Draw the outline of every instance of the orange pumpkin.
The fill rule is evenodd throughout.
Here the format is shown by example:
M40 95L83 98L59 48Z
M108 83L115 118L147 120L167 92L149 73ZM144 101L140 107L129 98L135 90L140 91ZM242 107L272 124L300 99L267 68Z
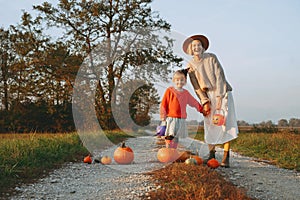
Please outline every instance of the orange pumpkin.
M214 113L212 120L213 124L217 126L221 126L225 124L225 120L226 120L224 115L224 111L222 110L216 110Z
M219 167L220 164L219 163L215 158L210 159L207 163L207 166L214 169Z
M179 154L177 150L173 148L162 148L158 150L157 156L158 160L163 163L172 162L176 160L179 156Z
M88 156L84 157L84 158L83 162L86 163L91 164L92 163L92 159L90 153Z
M190 156L196 160L198 165L202 165L203 163L203 159L200 157L196 155L194 155Z
M109 156L103 156L101 159L101 163L105 165L107 165L111 164L112 160Z
M123 142L121 146L122 147L119 147L115 150L114 155L114 160L119 164L127 164L132 163L132 162L134 159L134 154L133 150L129 147L125 146L125 142Z

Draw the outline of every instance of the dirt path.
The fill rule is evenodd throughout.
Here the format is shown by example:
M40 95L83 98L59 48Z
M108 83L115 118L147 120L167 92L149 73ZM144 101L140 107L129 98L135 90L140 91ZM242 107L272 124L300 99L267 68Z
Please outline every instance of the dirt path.
M156 138L149 136L128 139L127 144L135 151L135 159L133 164L129 165L119 165L113 162L112 165L106 166L96 163L92 164L76 163L70 163L63 167L56 170L47 177L39 180L36 184L24 185L15 189L20 192L9 199L68 199L73 200L78 199L82 200L87 199L116 199L120 200L124 199L140 199L139 197L161 186L156 186L144 172L162 168L163 164L159 163L156 158L156 153L159 148L156 143ZM254 162L251 158L244 157L237 154L231 154L231 168L225 169L218 168L217 170L238 186L246 188L249 196L264 200L282 199L287 200L298 200L300 196L300 174L289 170L285 170L263 163ZM197 149L202 157L206 153L207 147L203 143L189 139L181 141L181 148L185 148L194 151ZM112 156L116 146L101 152L94 152L98 155L107 155ZM221 160L222 149L217 149L217 158Z
M246 157L233 153L232 155L231 168L227 169L220 169L221 172L232 182L236 185L247 189L247 194L250 196L255 197L261 200L300 200L300 173L295 171L278 168L278 167L261 162L257 162L252 158Z

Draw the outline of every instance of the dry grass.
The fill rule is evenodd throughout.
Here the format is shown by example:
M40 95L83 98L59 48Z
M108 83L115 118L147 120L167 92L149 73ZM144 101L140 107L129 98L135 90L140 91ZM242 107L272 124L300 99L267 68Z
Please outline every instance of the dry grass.
M153 178L156 183L162 187L157 190L150 192L149 195L144 197L146 199L152 199L169 200L173 199L198 200L242 200L251 200L252 198L248 198L244 190L235 186L230 182L227 181L218 173L216 171L205 166L188 165L184 163L173 163L169 165L162 169L149 173Z
M232 147L233 151L239 152L241 154L251 157L257 158L263 160L267 160L271 163L276 165L282 168L293 170L300 171L300 158L299 154L300 150L300 134L295 134L283 132L276 133L251 133L239 134L238 139L232 142Z

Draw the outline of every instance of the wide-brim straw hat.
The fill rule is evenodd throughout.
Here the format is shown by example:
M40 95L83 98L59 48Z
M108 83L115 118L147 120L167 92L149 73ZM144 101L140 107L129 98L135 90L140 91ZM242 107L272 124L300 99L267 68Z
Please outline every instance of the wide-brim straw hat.
M209 46L209 41L207 37L203 35L194 35L189 37L184 41L183 46L183 51L187 54L189 54L187 50L188 50L188 47L190 43L194 40L198 40L202 42L201 43L204 49L207 50Z

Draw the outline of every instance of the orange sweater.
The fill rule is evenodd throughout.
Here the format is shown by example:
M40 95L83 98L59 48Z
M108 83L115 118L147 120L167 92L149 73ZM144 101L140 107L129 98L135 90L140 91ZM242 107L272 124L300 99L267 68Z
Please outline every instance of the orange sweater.
M166 119L166 117L181 118L187 119L186 106L189 105L197 109L197 111L201 112L202 114L203 109L199 102L186 90L184 88L182 92L177 90L173 87L168 87L163 97L160 108L160 118L162 119Z

